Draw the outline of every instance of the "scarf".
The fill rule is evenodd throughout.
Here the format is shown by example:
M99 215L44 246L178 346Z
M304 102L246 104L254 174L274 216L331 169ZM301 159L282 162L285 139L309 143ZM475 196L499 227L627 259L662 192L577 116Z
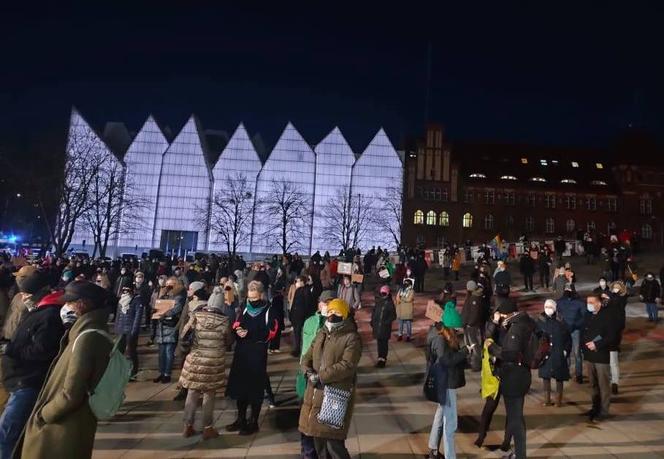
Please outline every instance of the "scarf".
M129 309L132 298L131 295L122 295L119 300L120 310L122 314L127 314L127 313Z
M267 306L267 303L262 306L257 308L252 305L248 300L246 306L246 311L251 317L255 317L262 313L263 311Z

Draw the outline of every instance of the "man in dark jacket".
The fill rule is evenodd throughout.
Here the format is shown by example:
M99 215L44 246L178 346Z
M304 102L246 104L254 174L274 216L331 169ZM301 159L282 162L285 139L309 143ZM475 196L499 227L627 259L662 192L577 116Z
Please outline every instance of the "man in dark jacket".
M501 260L502 261L498 261L498 265L496 270L494 274L494 279L496 287L497 289L499 285L503 285L509 287L511 286L511 276L509 270L508 270L505 262Z
M534 291L533 279L534 271L534 263L532 258L526 253L521 255L520 264L520 271L524 278L524 285L525 283L524 291Z
M296 289L290 311L289 316L293 329L293 343L291 356L300 358L300 353L302 341L302 330L305 320L316 312L316 305L313 300L311 292L306 285L306 278L301 276L296 279Z
M479 350L482 344L484 327L487 317L483 294L483 288L474 281L470 280L467 284L467 296L462 311L462 316L464 331L464 343L469 346L475 345L474 349L476 350L471 357L471 370L476 371L481 371L481 353Z
M59 343L65 331L60 315L62 291L44 297L33 307L29 307L27 313L21 320L11 341L6 344L2 361L3 386L9 391L10 396L0 421L0 455L2 459L9 458L31 413L52 361L58 353ZM21 295L28 293L38 285L34 282L32 289L21 285ZM44 286L49 282L47 276L38 273ZM35 282L40 282L37 278Z
M648 321L653 322L658 322L658 305L661 301L661 288L658 282L655 278L653 272L648 272L645 277L639 291L640 300L645 303L648 316Z
M583 301L576 295L571 285L567 285L564 291L564 295L556 301L557 305L557 314L561 316L571 334L572 342L572 347L571 352L568 356L568 361L574 360L575 364L575 370L576 382L580 384L583 382L583 360L580 341L581 332L586 314L586 307Z
M379 295L376 299L374 308L371 319L371 324L373 335L377 342L378 359L376 365L377 368L385 368L388 351L388 342L391 335L392 325L396 317L396 309L391 295L389 286L383 285L380 289Z
M592 389L592 408L586 413L589 417L591 422L600 421L606 418L609 414L610 400L611 396L610 357L609 348L617 341L616 330L609 322L609 318L602 306L602 299L596 295L592 295L587 298L587 308L590 313L586 318L583 331L583 347L584 359L587 363L587 368Z
M489 353L497 359L496 365L500 376L500 388L505 400L507 438L510 434L514 438L515 450L509 457L520 459L526 458L526 428L523 413L524 399L531 385L531 373L529 365L533 355L532 348L533 336L536 330L536 325L526 312L518 312L515 302L506 302L499 310L494 313L493 321L488 325L487 335L494 335L496 328L500 326L507 331L501 335L501 343L496 343L491 340L489 346Z

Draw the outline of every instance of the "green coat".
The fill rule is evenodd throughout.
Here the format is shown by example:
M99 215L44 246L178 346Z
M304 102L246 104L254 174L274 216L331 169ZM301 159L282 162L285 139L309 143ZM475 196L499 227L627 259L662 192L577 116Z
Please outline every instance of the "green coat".
M316 314L308 318L303 325L300 364L304 356L310 347L318 332L325 323L325 318L318 311ZM296 378L296 392L298 399L302 399L306 388L306 379L301 369L299 369Z
M89 329L107 330L108 309L96 309L85 314L77 319L70 331L64 336L60 344L60 350L50 369L45 383L41 390L32 413L26 425L21 457L25 459L52 459L57 458L82 459L91 457L97 425L97 421L88 404L88 392L97 385L106 368L112 344L107 338L98 333L88 333L80 339L74 353L72 349L75 339L83 331ZM40 414L45 423L41 426L36 413Z
M351 319L347 319L343 324L331 332L325 327L317 334L311 346L303 358L302 365L302 370L305 374L310 371L315 371L319 376L323 384L329 385L342 389L351 391L351 396L344 421L344 429L334 429L318 422L317 417L322 406L324 389L313 386L308 382L299 419L299 430L306 435L314 437L337 440L345 440L348 434L353 410L357 369L361 354L361 339L357 331L357 327Z

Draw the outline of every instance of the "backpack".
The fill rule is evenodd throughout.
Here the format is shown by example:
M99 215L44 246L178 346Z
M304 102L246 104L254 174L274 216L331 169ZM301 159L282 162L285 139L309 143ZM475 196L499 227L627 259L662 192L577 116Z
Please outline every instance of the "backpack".
M73 353L80 337L91 332L96 332L108 339L113 345L109 358L108 364L102 376L94 390L88 391L88 403L92 412L98 420L103 421L111 419L117 412L121 406L125 398L125 389L131 376L132 368L132 364L118 349L121 339L113 340L112 336L103 330L95 329L88 329L79 334L75 340L72 349Z

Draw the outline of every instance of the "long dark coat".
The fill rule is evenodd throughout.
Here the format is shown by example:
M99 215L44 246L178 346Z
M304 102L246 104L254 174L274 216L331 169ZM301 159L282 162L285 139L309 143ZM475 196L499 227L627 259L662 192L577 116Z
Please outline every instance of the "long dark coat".
M550 356L538 370L539 377L545 379L554 379L558 381L566 381L570 379L570 375L566 355L570 354L572 345L570 332L564 321L554 313L552 318L543 313L538 318L537 323L538 329L547 334L549 337L551 344Z
M385 339L390 337L392 328L393 321L396 320L396 309L391 295L384 298L380 296L376 297L375 306L372 313L371 324L374 339Z

